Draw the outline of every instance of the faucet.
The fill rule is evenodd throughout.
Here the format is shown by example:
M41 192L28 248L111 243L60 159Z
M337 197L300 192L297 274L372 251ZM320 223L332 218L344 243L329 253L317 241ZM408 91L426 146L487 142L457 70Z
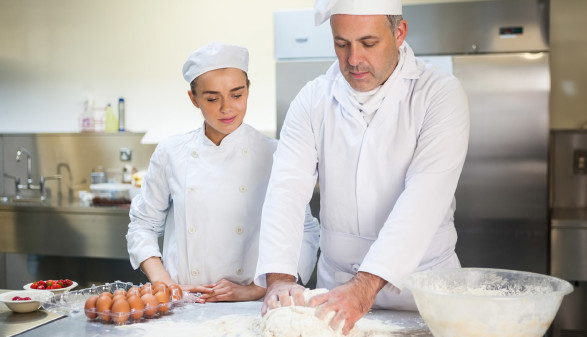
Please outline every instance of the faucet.
M32 159L30 154L26 148L22 147L17 152L16 157L16 161L19 163L23 154L27 156L27 181L26 188L28 189L32 189Z
M57 169L57 175L61 175L61 168L65 168L68 172L69 179L68 182L68 200L71 202L73 199L73 181L70 166L66 163L62 162L58 164ZM58 198L61 199L62 197L61 180L58 186Z
M60 175L52 175L54 176L41 177L40 180L40 184L39 188L41 193L41 200L45 200L47 199L47 195L46 182L49 180L59 180L63 177Z
M33 185L32 172L32 159L31 155L29 151L22 146L17 152L16 157L17 162L19 162L24 154L27 158L27 180L26 184L20 184L20 178L16 177L15 181L16 195L16 199L21 199L20 193L22 189L29 190L39 190L41 194L41 200L46 199L45 182L46 180L55 179L60 179L61 177L54 176L52 177L41 177L40 182L38 186Z

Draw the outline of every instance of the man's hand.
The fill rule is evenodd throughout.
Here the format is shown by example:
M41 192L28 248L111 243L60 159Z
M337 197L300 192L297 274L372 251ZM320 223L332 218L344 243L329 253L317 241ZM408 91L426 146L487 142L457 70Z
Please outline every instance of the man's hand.
M281 306L300 305L305 305L305 301L303 295L305 288L295 282L295 277L290 275L282 274L267 274L267 290L262 308L261 314L264 316L269 309L273 309ZM293 304L291 298L293 298Z
M339 325L344 322L342 332L346 336L354 326L356 322L368 312L373 304L376 296L386 283L386 281L375 275L364 272L358 272L351 280L344 284L333 289L327 293L315 296L309 301L308 306L317 308L315 313L318 318L324 319L329 311L334 311L334 315L330 322L330 327L334 330L338 329Z

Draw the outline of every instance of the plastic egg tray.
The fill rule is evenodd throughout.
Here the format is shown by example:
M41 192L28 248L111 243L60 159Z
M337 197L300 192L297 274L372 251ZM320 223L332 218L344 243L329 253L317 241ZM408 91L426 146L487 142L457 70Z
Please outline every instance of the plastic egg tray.
M70 316L80 316L92 321L100 321L107 324L115 324L120 325L125 324L129 324L163 315L170 315L174 309L186 303L194 302L195 294L184 291L183 296L180 300L171 300L166 304L159 304L155 306L138 311L133 309L128 313L112 313L108 310L103 312L99 312L94 308L88 309L88 313L97 315L92 319L86 317L85 303L88 298L95 295L99 295L104 292L114 293L117 289L123 289L127 291L134 286L142 287L142 285L135 285L130 282L115 281L115 282L102 285L75 291L68 292L61 294L57 294L47 301L42 303L42 307L47 311ZM148 310L152 310L157 309L153 315L149 316L145 313ZM161 307L165 305L168 306L168 310L162 312ZM128 315L128 319L120 317Z

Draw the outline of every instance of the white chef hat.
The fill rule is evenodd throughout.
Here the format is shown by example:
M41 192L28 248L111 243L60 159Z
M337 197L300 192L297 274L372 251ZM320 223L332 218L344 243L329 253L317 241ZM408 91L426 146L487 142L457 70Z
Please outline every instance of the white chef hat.
M321 25L324 22L329 19L331 15L338 14L365 15L402 15L402 0L315 0L314 11L315 26Z
M191 53L183 66L182 70L184 79L189 83L202 74L212 70L224 68L236 68L248 72L248 66L249 54L246 48L234 45L218 43L212 43L202 47Z

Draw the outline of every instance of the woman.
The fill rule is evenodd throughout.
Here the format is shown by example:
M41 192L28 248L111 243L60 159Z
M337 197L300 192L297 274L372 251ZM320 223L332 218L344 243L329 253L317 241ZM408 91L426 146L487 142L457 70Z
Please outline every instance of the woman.
M139 195L132 202L127 240L131 264L136 269L140 267L151 282L160 281L179 284L184 290L202 293L201 302L258 300L265 295L265 289L254 285L253 280L258 254L260 217L277 141L263 135L243 122L246 112L249 91L248 68L248 51L243 47L214 43L203 47L191 54L183 67L183 74L190 87L188 94L193 105L201 110L205 121L204 126L186 134L171 137L158 145L153 155ZM306 283L315 265L319 231L317 223L306 206L303 252L300 257L299 276ZM163 255L159 252L158 237L164 233Z

